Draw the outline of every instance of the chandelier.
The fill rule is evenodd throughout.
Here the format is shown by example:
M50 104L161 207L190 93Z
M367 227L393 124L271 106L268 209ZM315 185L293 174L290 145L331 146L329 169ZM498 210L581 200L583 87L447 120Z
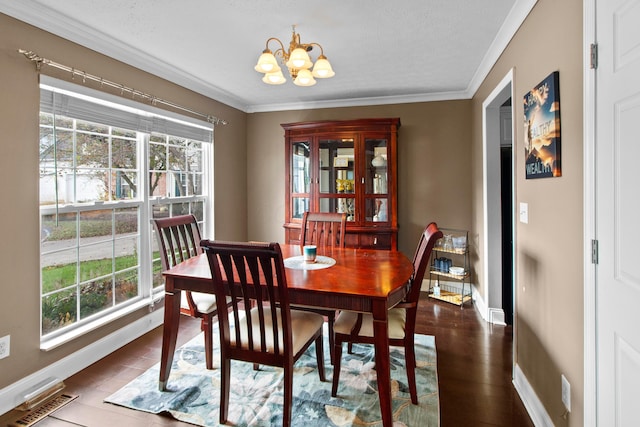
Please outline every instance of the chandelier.
M288 50L285 50L284 44L277 38L273 37L267 40L265 49L260 56L257 64L253 69L264 74L262 81L268 84L275 85L283 84L286 80L276 58L277 56L287 68L294 84L301 86L312 86L316 84L315 78L329 78L335 75L330 63L324 55L323 49L321 45L315 42L302 44L300 40L300 35L295 32L295 24L292 28L292 36ZM314 46L320 47L320 54L314 64L311 60L308 53L312 50ZM277 42L280 46L274 53L268 48L271 41Z

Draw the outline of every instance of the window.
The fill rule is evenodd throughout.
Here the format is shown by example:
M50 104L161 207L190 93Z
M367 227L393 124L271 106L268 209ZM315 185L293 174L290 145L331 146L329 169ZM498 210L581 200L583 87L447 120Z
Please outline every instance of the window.
M208 183L212 152L212 126L183 118L146 106L42 76L40 116L39 165L41 233L40 257L41 271L41 334L43 341L56 338L93 322L105 321L107 317L151 299L163 290L160 260L149 219L191 213L197 217L204 234L207 230L211 195Z

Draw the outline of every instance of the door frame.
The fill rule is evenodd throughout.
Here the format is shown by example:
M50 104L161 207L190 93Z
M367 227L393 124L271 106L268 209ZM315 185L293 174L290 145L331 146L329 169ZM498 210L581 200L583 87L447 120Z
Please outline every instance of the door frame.
M500 107L508 98L512 99L512 117L511 134L512 145L515 140L513 88L514 69L511 69L483 102L483 196L483 264L482 271L484 295L480 295L486 308L480 312L489 323L505 324L505 316L502 307L502 279L501 256L501 240L490 238L501 234L500 213L500 154ZM513 268L512 273L512 281L514 285L513 300L513 317L516 318L515 289L516 268L515 257L516 227L515 217L516 183L512 174L512 223L513 247L511 256ZM514 148L512 159L512 171L516 170L514 163L516 157ZM516 337L516 322L513 321L513 336ZM513 343L515 349L516 339Z
M596 73L591 67L590 46L597 41L596 36L596 6L597 0L583 0L583 154L583 236L584 252L583 263L584 285L584 320L584 355L583 359L584 369L583 419L585 427L596 426L597 422L597 385L596 381L597 365L596 354L597 348L596 333L597 329L596 316L596 265L592 263L591 248L592 239L596 239L596 235L595 160L596 99Z

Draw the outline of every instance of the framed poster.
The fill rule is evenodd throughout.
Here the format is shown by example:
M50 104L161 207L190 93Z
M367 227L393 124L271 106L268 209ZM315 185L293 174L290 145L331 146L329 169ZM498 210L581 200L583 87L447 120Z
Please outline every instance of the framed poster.
M527 179L551 177L561 177L561 169L560 107L559 84L559 72L555 71L547 77L524 96L525 155L525 173Z

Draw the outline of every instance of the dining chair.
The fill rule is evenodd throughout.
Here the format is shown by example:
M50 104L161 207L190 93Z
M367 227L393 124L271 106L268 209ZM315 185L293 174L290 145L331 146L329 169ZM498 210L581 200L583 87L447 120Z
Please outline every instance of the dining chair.
M443 237L443 233L438 229L436 223L431 222L423 231L413 258L414 272L408 284L409 288L407 294L402 302L388 311L389 346L403 346L405 350L405 363L412 404L418 404L418 400L415 376L416 363L414 345L415 326L421 287L425 272L429 265L432 250L437 240ZM336 397L338 388L342 350L342 345L345 341L350 344L355 343L374 344L373 321L372 315L343 310L336 319L334 326L335 337L333 353L335 357L331 397Z
M307 212L303 213L300 235L300 239L301 245L316 245L320 254L325 250L337 247L344 248L345 246L346 221L347 213L319 212Z
M323 317L316 313L290 309L286 275L281 249L279 243L244 243L203 240L201 244L209 260L214 291L218 300L231 295L231 310L218 313L218 321L220 330L221 382L219 420L223 425L228 417L231 360L251 362L256 366L262 364L284 368L283 426L289 426L291 422L292 403L293 367L295 363L311 344L315 342L317 364L320 380L325 382L323 344Z
M165 271L187 259L202 253L200 245L201 237L197 221L194 215L182 215L166 218L157 218L152 220L159 248L162 270ZM213 343L212 335L213 319L217 314L217 298L212 294L185 291L182 294L180 312L185 315L201 319L201 328L204 333L206 368L213 369L212 347ZM230 302L228 298L224 298L223 301Z
M336 248L345 248L345 243L346 223L347 213L319 212L311 212L305 211L303 215L300 234L300 242L301 246L308 245L317 245L318 254L330 254L331 249ZM333 345L334 325L336 315L336 311L324 309L308 307L295 307L300 309L313 311L326 317L328 326L330 359L332 364L334 363Z

